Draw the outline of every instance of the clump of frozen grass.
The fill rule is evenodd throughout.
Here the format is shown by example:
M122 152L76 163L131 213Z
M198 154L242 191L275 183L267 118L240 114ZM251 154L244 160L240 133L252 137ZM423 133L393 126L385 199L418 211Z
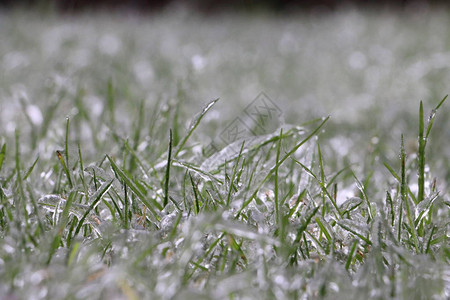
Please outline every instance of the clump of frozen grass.
M96 162L85 162L80 144L75 148L70 118L66 120L63 148L44 164L24 157L21 150L20 133L16 133L15 154L7 155L7 144L3 144L0 153L0 170L2 177L0 220L1 231L0 264L1 292L9 297L32 298L97 298L119 296L130 298L188 299L202 296L212 298L265 298L292 299L316 297L332 299L363 298L444 298L448 296L448 259L447 240L448 196L437 188L426 165L426 144L437 112L445 97L430 116L426 128L421 103L419 124L420 138L417 162L407 160L402 136L400 172L386 163L390 175L384 199L374 198L368 190L384 188L371 186L370 176L362 182L349 168L329 173L317 137L329 118L317 120L302 127L283 128L255 142L241 143L238 151L225 149L209 158L199 157L193 146L192 135L217 100L210 103L190 122L191 126L185 132L174 122L173 115L165 118L161 114L151 121L141 115L132 134L133 140L116 137L110 153ZM146 122L154 122L162 128L172 128L169 135L159 141L167 146L156 153L147 147L139 147L142 137L152 134ZM337 203L338 185L341 175L349 172L360 191L343 203ZM105 106L106 114L114 113L112 92ZM419 190L413 191L412 172L417 173ZM114 136L114 118L106 119ZM48 184L40 183L44 177Z

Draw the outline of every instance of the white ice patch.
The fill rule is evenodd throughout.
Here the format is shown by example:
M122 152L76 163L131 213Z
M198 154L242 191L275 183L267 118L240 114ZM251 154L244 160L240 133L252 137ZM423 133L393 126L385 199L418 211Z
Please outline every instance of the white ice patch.
M200 55L196 54L191 58L191 62L195 70L200 71L206 66L206 61L204 57Z
M339 206L345 202L347 200L355 196L355 188L354 184L349 186L342 189L338 190L336 200L338 206Z
M31 121L34 125L41 125L43 121L43 116L41 111L38 106L34 105L28 105L26 108L26 112Z

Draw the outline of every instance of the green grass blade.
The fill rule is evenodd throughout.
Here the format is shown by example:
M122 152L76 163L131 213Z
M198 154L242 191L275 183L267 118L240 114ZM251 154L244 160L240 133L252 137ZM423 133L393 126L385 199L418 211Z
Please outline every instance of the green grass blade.
M352 245L352 247L348 255L348 257L345 265L345 269L348 270L349 270L350 266L354 256L354 254L356 250L358 244L358 240L356 239L355 239Z
M67 261L67 266L72 266L75 261L76 258L79 252L81 244L78 242L76 242L72 248L70 252L70 254Z
M75 231L74 236L77 236L81 228L84 224L84 221L89 214L98 204L101 200L103 196L107 193L111 186L114 180L115 179L111 179L110 181L103 183L99 190L91 197L92 201L89 207L85 212L79 221L77 227ZM66 203L66 207L68 206Z
M386 193L386 201L388 204L390 212L391 218L391 226L394 226L395 218L395 214L393 202L391 195L388 190Z
M0 172L2 169L3 163L5 158L6 152L6 143L4 143L1 149L0 154Z
M199 214L200 210L199 200L198 193L198 189L193 179L191 174L189 173L190 180L192 187L194 195L194 203L195 201L194 210L195 214Z
M360 191L368 207L368 210L369 220L373 220L374 216L373 215L372 206L369 199L367 194L365 185L361 183L361 181L357 178L356 174L352 171L353 176L356 182L356 185L357 187Z
M166 170L164 182L164 198L163 207L165 207L168 203L169 197L168 193L169 193L170 171L170 169L172 162L171 156L172 154L172 130L170 130L169 133L169 143L168 154Z
M240 149L237 159L233 167L233 171L231 177L230 179L229 177L229 185L227 194L227 198L226 202L227 208L230 204L231 202L231 197L233 193L233 191L236 191L236 187L234 183L236 180L237 174L237 170L239 166L240 161L242 157L242 153L245 145L245 142L243 142Z
M335 209L338 213L340 215L342 214L334 198L329 192L326 187L325 183L320 180L317 175L314 174L312 170L311 170L306 166L294 158L292 158L292 160L303 168L309 176L313 177L319 184L321 188L322 193L327 196L327 197L330 201Z
M112 158L108 155L107 154L107 159L109 160L114 171L116 173L120 180L123 180L126 184L133 192L142 202L152 213L156 219L160 219L159 218L155 210L155 207L160 210L164 209L163 208L156 200L152 199L150 199L151 203L148 201L147 197L133 180L120 168L117 165Z
M329 226L324 219L320 217L316 217L316 219L315 219L319 227L324 234L329 243L330 242L332 241L332 237L330 233L330 232L327 227L329 227Z
M78 146L78 154L80 166L80 177L85 193L87 193L88 189L86 183L84 173L84 164L81 150L80 145L79 143Z
M401 179L400 177L394 170L391 166L386 163L384 163L384 165L394 177L399 183L401 183Z
M411 211L407 192L406 169L406 158L403 135L401 135L401 195L402 203L404 203L406 210L409 225L411 229L411 233L413 238L414 245L416 249L416 251L419 251L417 235L416 229Z
M299 243L304 232L307 228L309 224L310 224L312 219L316 214L320 207L321 206L316 206L312 211L306 218L305 220L299 228L298 227L296 238L294 242L294 245Z
M23 178L23 180L26 180L30 175L34 169L36 165L39 160L39 156L37 156L37 157L25 174Z
M18 203L22 204L23 212L24 217L25 217L26 224L28 224L28 220L29 218L26 207L26 198L24 190L23 180L21 172L21 159L22 157L20 149L20 144L19 140L20 134L19 130L16 130L15 135L16 152L15 155L15 169L17 184L16 189L17 187L18 191L16 191L18 199Z
M241 212L250 202L257 194L260 189L263 185L273 174L276 168L277 168L303 145L319 132L321 129L329 119L330 118L329 116L324 119L323 120L319 126L314 129L310 134L297 144L277 162L275 166L269 170L268 174L266 176L257 186L257 187L253 193L240 209L236 215L236 219L240 214Z
M54 237L50 246L49 253L47 261L47 265L50 264L54 254L60 246L62 240L62 236L69 220L69 213L73 203L76 198L78 192L76 191L70 193L68 198L65 202L63 211L61 216L58 221L58 224L56 224L56 232ZM60 201L54 211L55 216L58 215L59 207L63 201Z
M284 238L282 233L283 231L281 227L282 225L280 213L280 206L281 206L279 202L279 190L278 175L279 167L280 165L278 163L280 158L281 144L281 139L283 132L281 128L280 133L280 139L279 139L277 144L276 161L276 166L274 172L274 196L275 214L276 222L281 233L280 235L282 239Z
M56 150L56 154L62 166L64 173L65 173L69 183L71 189L73 186L73 184L71 179L70 172L67 166L62 153L58 150Z
M433 125L435 118L437 110L441 107L446 100L448 96L447 94L432 111L430 116L428 120L428 123L425 138L427 140L431 131L431 129Z
M350 232L361 239L362 240L367 244L370 245L372 245L372 242L366 237L365 237L351 228L339 222L335 223L344 229Z

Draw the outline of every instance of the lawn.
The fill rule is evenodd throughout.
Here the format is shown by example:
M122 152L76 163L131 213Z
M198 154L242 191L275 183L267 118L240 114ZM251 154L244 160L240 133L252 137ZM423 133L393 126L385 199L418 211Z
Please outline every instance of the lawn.
M450 88L450 11L434 9L411 12L367 12L349 9L326 15L227 14L205 17L180 9L146 17L88 14L74 16L0 11L0 299L446 299L450 297L449 199L450 165L450 109L445 97Z

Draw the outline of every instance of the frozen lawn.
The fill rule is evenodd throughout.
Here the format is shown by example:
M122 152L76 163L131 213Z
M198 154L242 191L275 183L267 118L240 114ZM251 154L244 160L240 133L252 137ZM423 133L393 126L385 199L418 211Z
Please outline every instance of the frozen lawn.
M442 10L419 13L365 13L349 10L326 16L293 16L283 19L268 15L199 17L183 11L145 18L121 18L109 15L62 17L0 12L0 299L406 299L448 299L450 295L450 249L448 245L450 161L450 109L445 101L434 115L430 113L450 90L450 13Z

